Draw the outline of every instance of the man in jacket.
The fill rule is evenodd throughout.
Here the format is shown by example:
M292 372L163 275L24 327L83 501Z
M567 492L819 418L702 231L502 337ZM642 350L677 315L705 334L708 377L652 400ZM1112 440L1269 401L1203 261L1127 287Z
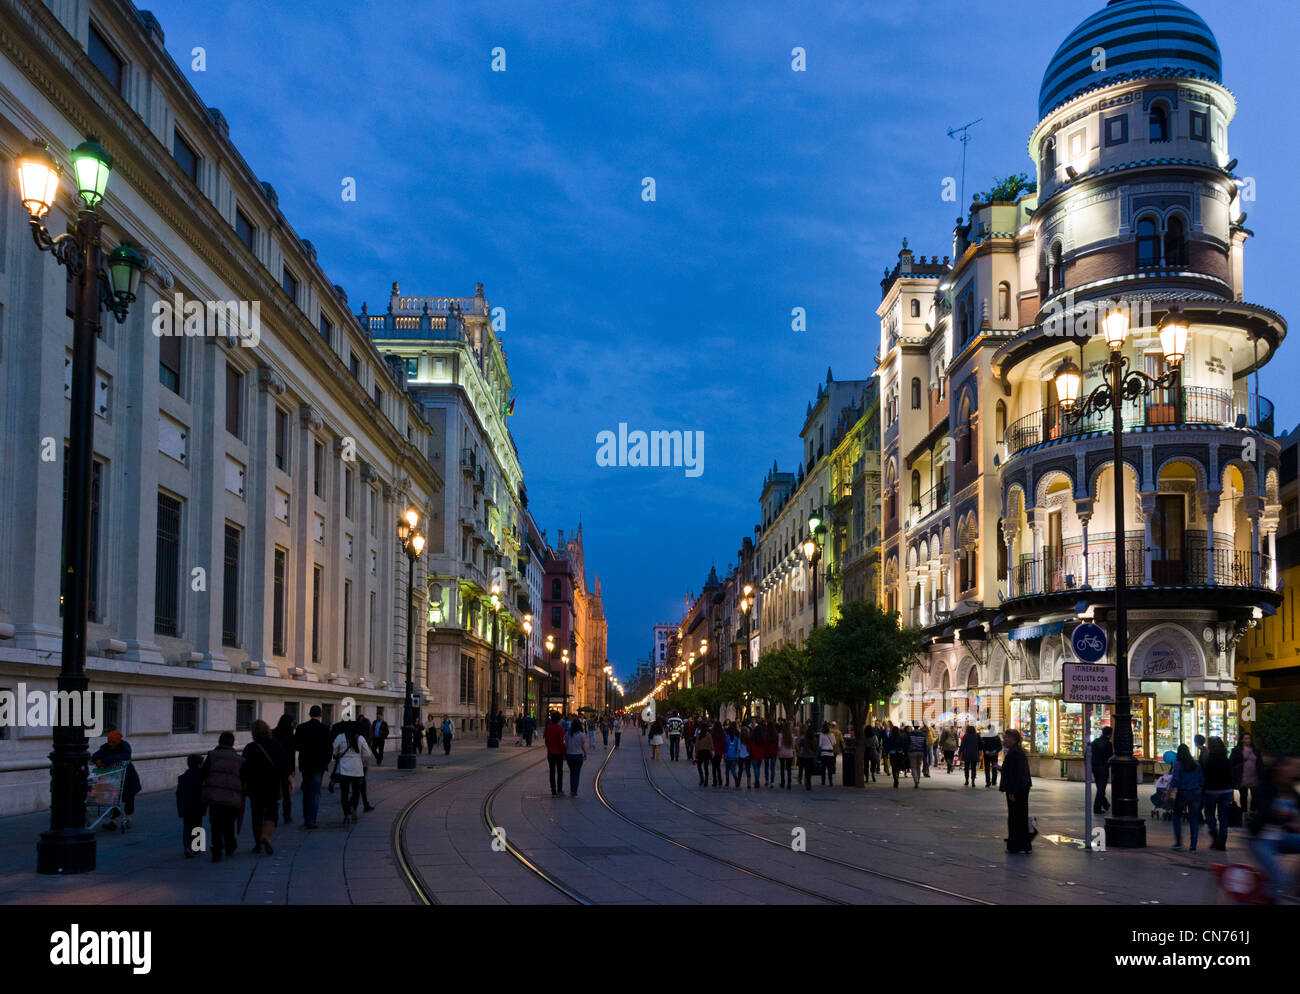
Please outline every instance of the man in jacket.
M1109 762L1114 753L1111 727L1105 726L1098 737L1090 744L1090 761L1095 790L1093 808L1094 814L1104 814L1111 807L1105 795L1109 779Z
M998 780L998 757L1001 750L1002 741L994 726L990 724L987 735L981 738L986 788L996 787Z
M297 726L293 742L298 755L298 767L302 777L302 808L305 828L315 828L319 809L320 795L323 777L331 762L333 738L320 719L322 712L320 705L313 705L309 710L310 720Z
M235 736L231 731L220 733L218 746L207 754L200 771L203 783L202 800L208 808L212 854L212 862L220 862L224 848L225 855L232 855L237 847L236 834L236 822L241 820L245 802L241 774L243 759L234 748Z
M927 729L915 725L908 736L908 760L910 765L914 788L919 788L927 752L929 748L927 741Z
M547 751L548 771L552 796L559 796L563 794L563 776L566 748L566 736L564 726L557 713L551 712L544 733L544 739Z
M669 738L670 756L671 761L678 761L680 757L680 743L684 721L675 713L667 720L667 730Z
M377 765L382 765L385 743L390 733L389 727L380 713L375 720L372 734L374 746L373 750Z

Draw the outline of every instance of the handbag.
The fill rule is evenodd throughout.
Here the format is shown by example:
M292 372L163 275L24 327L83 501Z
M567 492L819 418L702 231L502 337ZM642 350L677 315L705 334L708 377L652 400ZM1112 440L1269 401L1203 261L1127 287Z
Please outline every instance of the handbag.
M1227 821L1229 827L1242 827L1243 823L1243 809L1234 801L1229 803Z

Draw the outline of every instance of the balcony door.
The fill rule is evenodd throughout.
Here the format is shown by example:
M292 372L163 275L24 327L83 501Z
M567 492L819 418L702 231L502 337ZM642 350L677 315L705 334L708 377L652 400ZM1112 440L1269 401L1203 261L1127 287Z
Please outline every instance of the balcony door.
M1162 388L1153 391L1146 397L1145 420L1146 425L1160 425L1175 424L1177 411L1173 393L1168 389ZM1164 375L1167 369L1164 355L1156 353L1149 353L1145 356L1146 374L1154 379Z
M1156 509L1152 524L1153 557L1152 566L1152 578L1155 583L1161 585L1175 585L1187 582L1184 569L1183 550L1185 539L1185 529L1186 497L1181 494L1158 494L1156 501Z
M1047 543L1044 556L1045 574L1047 579L1049 592L1058 592L1064 589L1062 518L1060 509L1049 512L1048 518Z

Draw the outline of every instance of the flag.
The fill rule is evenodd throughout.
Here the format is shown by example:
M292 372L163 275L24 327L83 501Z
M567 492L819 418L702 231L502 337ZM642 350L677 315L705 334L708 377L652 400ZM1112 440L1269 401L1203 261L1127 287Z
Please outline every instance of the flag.
M510 399L507 405L503 407L503 416L512 416L514 413L515 402L518 394L514 394Z

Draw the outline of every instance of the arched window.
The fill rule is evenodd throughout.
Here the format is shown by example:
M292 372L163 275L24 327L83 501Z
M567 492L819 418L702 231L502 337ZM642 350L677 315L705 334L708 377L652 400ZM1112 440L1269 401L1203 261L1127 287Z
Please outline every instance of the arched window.
M1007 409L1004 401L998 400L995 411L995 421L996 439L998 443L1002 443L1005 439Z
M911 382L911 405L913 410L919 410L921 407L921 382L919 378L914 377Z
M1065 265L1063 259L1062 245L1058 242L1051 250L1050 267L1049 273L1050 279L1050 289L1052 293L1057 293L1064 289L1065 279Z
M1184 267L1188 265L1186 231L1182 218L1178 215L1173 215L1168 219L1164 241L1164 261L1166 266L1175 267Z
M912 492L911 502L915 505L919 504L921 495L921 478L918 470L913 470L911 478L911 494Z
M1150 267L1159 265L1160 259L1160 239L1155 219L1149 215L1138 220L1136 229L1137 237L1137 266L1142 267Z
M1008 320L1011 316L1011 293L1009 283L1004 281L999 284L998 291L999 320Z
M960 441L960 451L962 464L968 464L972 461L973 449L971 422L971 407L969 399L963 399L960 409L960 418L959 423L963 432Z
M1162 103L1152 104L1149 115L1149 141L1154 142L1169 142L1169 115L1167 107Z
M910 307L910 316L917 319L920 315L920 300L915 298L911 300Z
M970 340L972 333L972 315L971 306L969 300L963 300L960 306L960 338L963 345Z
M1055 146L1054 139L1050 139L1044 143L1042 155L1042 169L1044 182L1053 179L1055 174L1056 166Z

